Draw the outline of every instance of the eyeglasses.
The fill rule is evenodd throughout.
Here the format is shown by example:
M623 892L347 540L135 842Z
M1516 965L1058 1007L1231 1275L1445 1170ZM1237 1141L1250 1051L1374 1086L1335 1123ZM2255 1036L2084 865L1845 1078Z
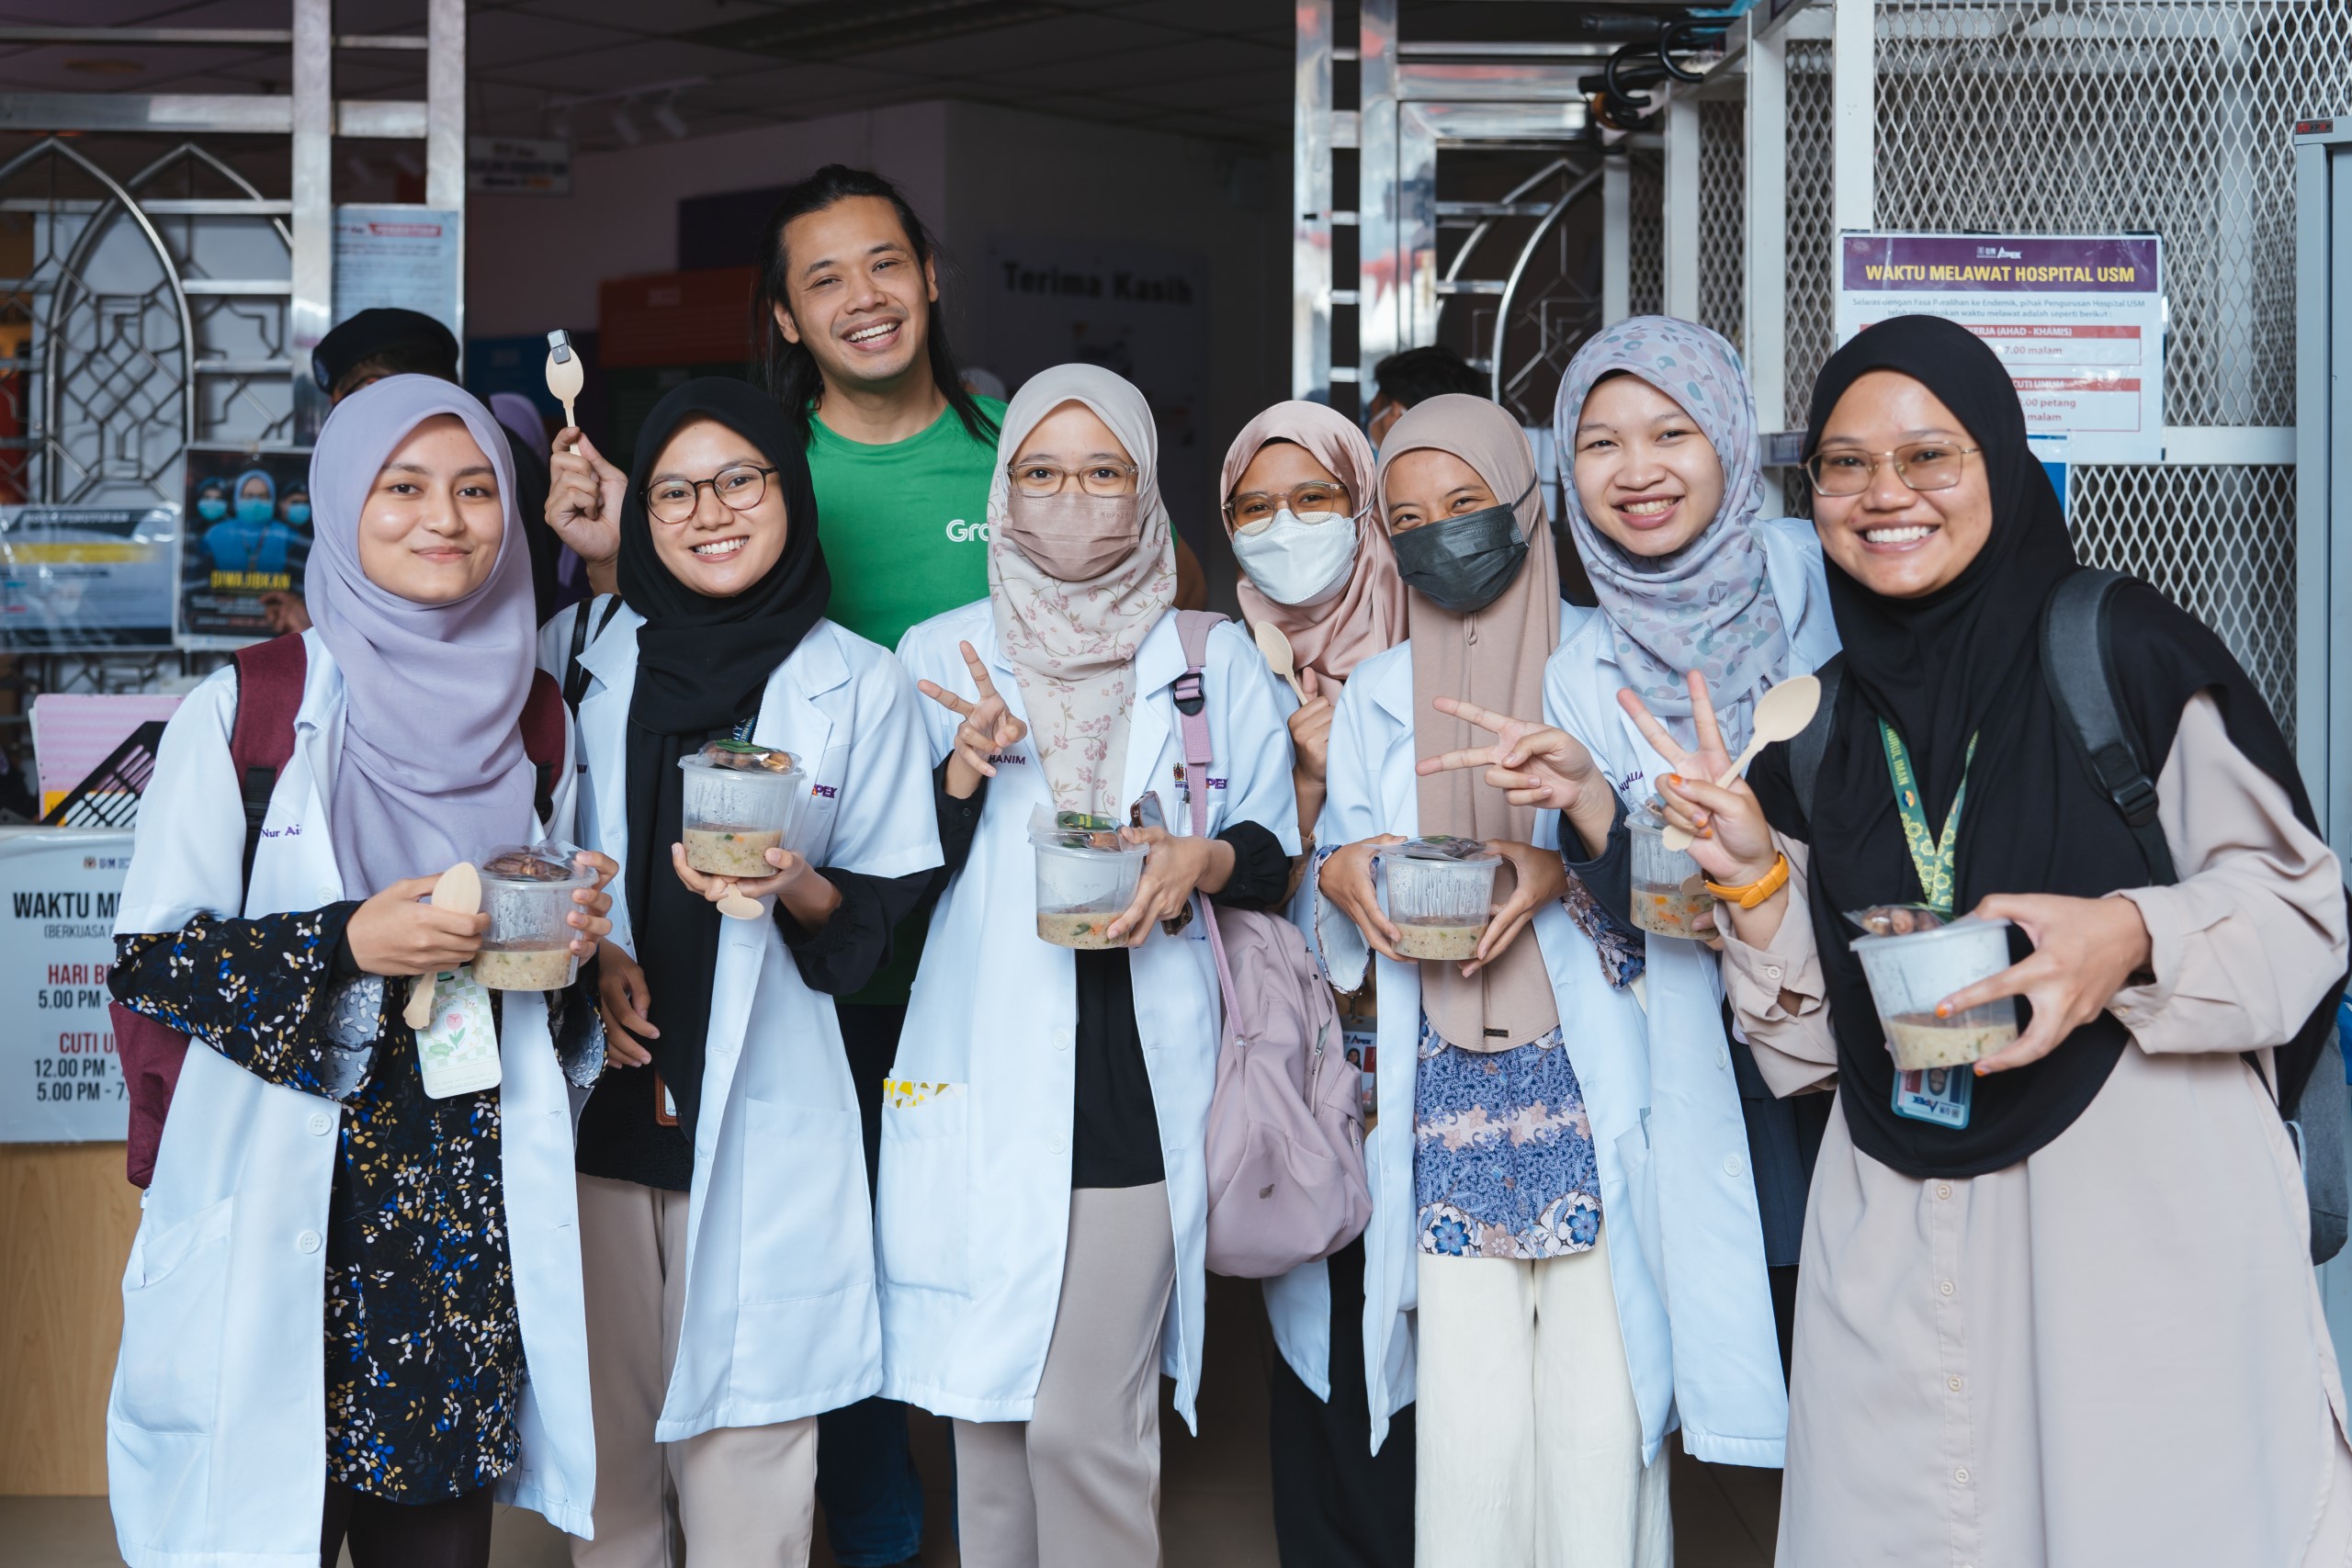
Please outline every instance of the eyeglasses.
M1282 511L1288 510L1304 521L1314 513L1350 513L1353 511L1346 486L1334 481L1309 481L1284 492L1254 491L1235 495L1224 504L1225 516L1236 534L1253 536L1266 528Z
M643 491L643 499L650 515L659 522L675 524L688 521L697 509L699 491L707 485L725 506L739 513L757 506L763 497L766 478L778 471L773 467L741 465L726 468L711 478L695 481L678 477L657 479Z
M1961 447L1948 442L1912 443L1886 453L1873 454L1852 449L1815 454L1804 465L1816 494L1834 496L1861 495L1870 488L1882 463L1891 461L1897 478L1913 491L1930 491L1952 488L1960 482L1966 457L1982 451L1980 447Z
M1135 465L1099 458L1073 470L1045 460L1033 459L1008 464L1007 473L1012 488L1023 495L1035 499L1060 493L1073 478L1085 494L1104 497L1132 493L1139 470Z

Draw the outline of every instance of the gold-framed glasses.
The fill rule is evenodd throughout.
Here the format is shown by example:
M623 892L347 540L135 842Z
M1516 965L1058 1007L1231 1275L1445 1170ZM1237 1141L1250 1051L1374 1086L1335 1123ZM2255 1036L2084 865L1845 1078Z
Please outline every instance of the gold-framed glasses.
M1225 516L1235 534L1254 535L1265 529L1282 511L1286 510L1306 522L1316 513L1351 516L1354 510L1347 487L1336 480L1306 482L1286 491L1253 491L1238 494L1225 502Z
M694 480L676 476L655 479L642 493L649 514L657 521L671 524L684 523L692 517L697 506L699 491L707 485L725 506L734 511L746 511L757 506L763 497L766 479L776 472L775 468L739 464L723 469L707 479Z
M1913 491L1930 491L1952 488L1960 482L1966 458L1982 448L1937 440L1911 443L1888 452L1874 454L1853 448L1816 453L1804 465L1816 494L1845 496L1862 494L1870 488L1881 465L1891 461L1897 478Z
M1099 457L1071 468L1043 459L1016 459L1006 468L1012 489L1025 497L1043 498L1059 494L1073 479L1084 493L1101 497L1118 496L1133 493L1139 470L1136 465Z

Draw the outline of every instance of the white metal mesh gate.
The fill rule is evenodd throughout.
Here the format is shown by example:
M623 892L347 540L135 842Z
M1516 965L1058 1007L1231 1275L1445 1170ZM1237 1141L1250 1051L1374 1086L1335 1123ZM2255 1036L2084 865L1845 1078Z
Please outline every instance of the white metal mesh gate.
M2293 191L2289 137L2293 119L2352 106L2352 5L2344 0L1927 0L1876 7L1876 222L1884 229L2162 233L2170 308L2165 423L2176 427L2277 427L2293 423ZM2288 465L2075 467L2070 516L2083 558L2146 576L2218 629L2264 691L2292 736L2295 615L2293 469ZM1801 422L1831 333L1831 45L1792 39L1788 48L1788 395L1791 423Z
M1699 104L1699 241L1698 249L1699 320L1743 350L1746 238L1745 215L1746 104L1737 98L1709 99Z
M1628 303L1631 314L1656 314L1664 308L1663 163L1659 152L1645 148L1630 148L1625 154L1629 162Z

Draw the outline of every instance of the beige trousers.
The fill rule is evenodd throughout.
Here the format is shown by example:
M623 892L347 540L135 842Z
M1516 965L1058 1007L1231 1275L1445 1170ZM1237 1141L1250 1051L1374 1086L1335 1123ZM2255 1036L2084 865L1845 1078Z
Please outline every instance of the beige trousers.
M954 1423L962 1568L1153 1568L1159 1562L1159 1371L1162 1322L1173 1280L1174 1247L1166 1185L1077 1190L1072 1192L1067 1253L1057 1315L1029 1422Z
M801 1568L809 1558L818 1441L814 1416L760 1427L715 1429L682 1441L658 1444L653 1435L677 1352L683 1313L689 1195L583 1175L577 1179L596 1463L594 1540L570 1540L574 1568L677 1568L690 1545L694 1568Z
M1416 1561L1419 1568L1668 1568L1672 1561L1667 1451L1642 1464L1642 1427L1628 1372L1611 1284L1605 1228L1588 1252L1539 1261L1419 1256Z

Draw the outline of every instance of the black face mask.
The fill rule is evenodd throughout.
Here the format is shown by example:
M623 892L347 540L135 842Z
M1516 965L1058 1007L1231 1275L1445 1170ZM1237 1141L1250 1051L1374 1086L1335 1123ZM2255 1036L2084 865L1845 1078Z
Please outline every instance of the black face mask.
M1518 522L1515 503L1487 507L1392 535L1390 540L1401 578L1409 588L1457 615L1474 614L1490 604L1517 578L1529 550Z

